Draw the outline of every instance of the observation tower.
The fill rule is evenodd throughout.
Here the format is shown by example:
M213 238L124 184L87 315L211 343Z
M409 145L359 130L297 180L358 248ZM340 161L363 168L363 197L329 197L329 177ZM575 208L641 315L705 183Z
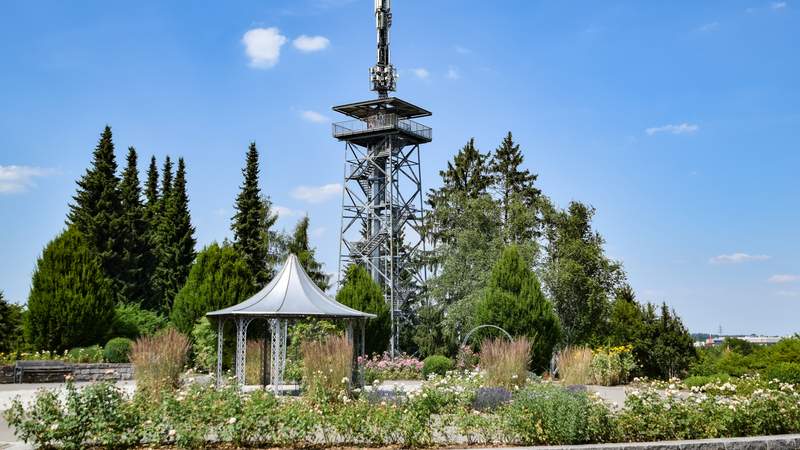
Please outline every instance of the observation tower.
M393 357L398 351L399 329L403 321L404 307L417 295L425 280L424 269L417 258L424 245L423 230L423 203L419 146L432 141L432 129L413 120L432 115L429 111L398 98L389 96L396 88L397 72L390 62L389 33L392 22L391 0L375 0L375 13L377 33L377 64L370 69L371 90L376 92L379 98L332 107L334 111L349 116L350 120L333 124L333 136L345 145L345 160L340 238L339 277L349 264L362 264L371 274L373 279L382 286L385 299L391 310L391 330L390 352Z

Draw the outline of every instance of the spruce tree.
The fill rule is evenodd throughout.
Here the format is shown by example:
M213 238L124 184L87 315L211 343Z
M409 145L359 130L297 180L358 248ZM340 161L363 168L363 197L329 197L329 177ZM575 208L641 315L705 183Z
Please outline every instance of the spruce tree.
M316 261L315 256L315 249L310 246L308 237L309 219L307 215L298 222L291 239L287 246L287 251L296 255L299 261L311 279L323 290L329 289L329 282L330 276L322 271L322 264Z
M70 348L104 343L110 325L114 316L115 295L112 284L104 275L100 259L89 247L77 227L70 227L47 245L39 259L33 275L26 319L26 334L31 345L38 350L64 351Z
M172 323L183 333L190 333L198 320L205 316L208 312L234 305L244 300L255 292L253 276L243 257L230 245L226 243L221 244L212 243L199 253L186 282L177 295L170 316Z
M493 181L489 171L488 163L489 155L481 153L475 146L474 138L471 138L468 142L455 156L452 162L447 162L447 169L439 172L442 179L443 185L440 189L431 191L431 200L435 202L456 193L461 193L470 198L477 198L487 193Z
M161 197L159 201L159 213L163 213L166 207L166 205L170 196L173 185L173 165L170 156L166 155L162 169L161 186Z
M157 263L153 279L155 288L161 299L161 310L165 312L169 311L177 293L185 283L195 256L195 249L194 228L191 224L186 188L185 167L184 160L180 157L174 183L163 183L161 204L163 205L158 223L157 242ZM165 163L164 178L168 178L169 168ZM168 194L162 194L165 189Z
M535 274L529 269L529 265L516 246L511 246L506 248L492 270L490 278L476 312L478 324L487 324L499 326L514 336L528 336L532 344L532 368L536 370L545 369L551 357L553 349L560 338L559 320L551 304L543 294L539 281Z
M502 219L505 228L506 242L511 243L519 243L538 237L538 222L535 212L541 192L534 184L538 176L525 169L521 169L524 158L519 146L514 141L510 131L495 152L488 167L494 181L494 189L497 193L501 207Z
M127 302L149 306L151 302L152 292L150 288L150 279L155 260L149 242L148 223L145 212L145 208L141 200L141 189L138 175L137 160L137 154L134 148L130 147L128 151L126 168L124 169L120 187L122 214L121 239L123 244L121 259L121 270L119 278L119 288L123 298Z
M391 321L389 308L384 298L382 288L371 277L365 268L358 264L351 264L347 269L342 285L336 296L338 302L360 311L375 314L376 318L368 320L365 326L365 348L366 354L381 353L387 350L391 335Z
M91 250L99 256L104 273L112 282L118 281L122 270L121 257L124 243L122 239L122 208L120 199L119 180L116 174L117 168L111 129L106 126L94 151L92 164L78 182L78 189L70 207L67 224L80 232Z
M260 287L267 283L272 275L268 259L269 250L268 229L263 228L270 225L266 202L262 199L259 185L259 154L254 142L249 145L246 160L246 165L242 172L244 178L234 207L236 211L231 226L234 236L234 247L243 257L254 276L256 285Z
M159 175L155 156L151 156L150 163L148 168L147 177L145 184L145 194L146 204L148 208L153 208L158 204L159 196L158 187Z

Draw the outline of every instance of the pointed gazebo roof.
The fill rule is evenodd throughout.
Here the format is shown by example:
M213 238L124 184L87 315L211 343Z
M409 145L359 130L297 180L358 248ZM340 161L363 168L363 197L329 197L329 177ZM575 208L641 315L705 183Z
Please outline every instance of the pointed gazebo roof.
M297 318L306 317L329 318L375 318L375 315L356 310L339 303L324 293L309 277L294 254L290 254L280 271L265 287L248 299L236 305L216 311L210 312L206 315L215 318L221 318L238 316L280 318Z

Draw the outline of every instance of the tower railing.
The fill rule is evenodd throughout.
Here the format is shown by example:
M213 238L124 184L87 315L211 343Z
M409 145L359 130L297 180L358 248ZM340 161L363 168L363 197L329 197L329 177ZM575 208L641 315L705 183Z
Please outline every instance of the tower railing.
M410 119L399 119L396 114L382 114L370 117L364 120L357 119L334 123L332 124L333 136L337 138L375 131L382 131L394 129L400 129L407 132L428 140L432 140L432 129L429 127Z

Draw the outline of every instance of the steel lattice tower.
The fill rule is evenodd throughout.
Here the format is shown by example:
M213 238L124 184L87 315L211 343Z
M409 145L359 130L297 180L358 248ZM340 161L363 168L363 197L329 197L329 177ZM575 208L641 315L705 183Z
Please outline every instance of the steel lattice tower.
M392 335L389 352L394 356L398 349L399 326L405 306L416 295L426 278L416 258L424 243L423 234L423 202L419 146L432 141L432 129L411 119L432 115L429 111L389 95L396 87L396 71L390 62L389 47L389 31L392 20L390 0L375 0L375 9L377 33L377 64L369 70L372 89L378 93L378 99L337 106L332 109L348 116L353 120L333 124L333 136L345 144L345 164L340 241L339 274L340 278L347 266L354 263L363 265L383 288L385 298L391 309Z

